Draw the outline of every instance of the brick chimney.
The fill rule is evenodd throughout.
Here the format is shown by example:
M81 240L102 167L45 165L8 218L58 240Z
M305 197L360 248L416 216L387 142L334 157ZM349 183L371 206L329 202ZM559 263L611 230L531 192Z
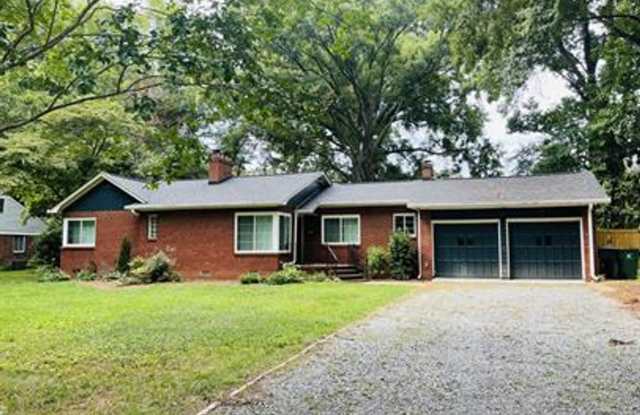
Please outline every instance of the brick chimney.
M434 170L433 165L430 160L426 160L422 161L420 171L422 180L433 180L434 176Z
M210 157L209 164L209 183L214 184L219 183L233 176L232 171L233 163L228 158L224 156L220 150L213 150Z

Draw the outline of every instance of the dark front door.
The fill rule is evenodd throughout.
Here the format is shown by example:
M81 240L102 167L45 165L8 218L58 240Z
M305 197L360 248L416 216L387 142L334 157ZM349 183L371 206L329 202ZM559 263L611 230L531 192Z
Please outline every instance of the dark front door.
M488 224L434 224L435 250L435 271L437 277L484 278L499 278L499 248L498 225L490 223Z
M548 279L580 279L582 275L582 267L580 249L580 235L579 222L551 222L547 223L509 223L510 264L511 278Z

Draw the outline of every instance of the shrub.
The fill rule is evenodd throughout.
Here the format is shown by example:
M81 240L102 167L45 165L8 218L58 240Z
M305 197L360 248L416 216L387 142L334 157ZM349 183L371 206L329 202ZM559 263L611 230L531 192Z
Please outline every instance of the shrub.
M372 246L367 249L366 256L366 272L368 277L378 277L387 276L389 272L389 262L390 256L388 250L383 247L379 246Z
M259 273L255 272L247 272L241 276L240 280L242 284L257 284L262 282L262 277Z
M180 276L174 271L174 263L165 252L159 251L157 253L147 258L139 257L134 258L129 264L130 270L128 278L139 281L139 283L146 284L159 282L180 281Z
M36 274L38 277L38 282L49 282L68 281L70 280L70 276L58 269L51 266L41 266L36 270Z
M131 244L128 238L123 238L121 243L120 250L116 265L116 271L123 274L128 272L130 268L129 267L130 258L131 254Z
M316 272L312 273L307 273L304 279L305 281L314 282L327 282L331 281L334 282L341 281L336 277L328 274L324 272Z
M282 270L277 271L269 275L265 280L266 283L272 285L281 285L295 283L301 283L305 281L306 273L298 268L294 265L285 265Z
M106 281L117 281L121 280L126 277L127 277L127 273L122 273L118 271L114 271L110 272L99 275L99 278Z
M127 274L121 274L121 278L117 280L117 285L122 286L138 285L143 284L147 284L144 282L140 279L136 277L133 277Z
M44 266L55 267L59 267L60 263L60 252L62 241L62 221L58 218L51 218L46 223L46 227L42 234L38 235L34 240L33 247L32 246L33 253L29 263L30 266L37 267Z
M416 275L417 255L417 251L412 245L410 237L405 232L395 232L390 236L389 245L389 267L391 276L396 279L406 280Z
M91 271L92 270L88 269L86 270L82 270L77 273L76 272L75 278L80 281L94 281L96 278L96 273Z

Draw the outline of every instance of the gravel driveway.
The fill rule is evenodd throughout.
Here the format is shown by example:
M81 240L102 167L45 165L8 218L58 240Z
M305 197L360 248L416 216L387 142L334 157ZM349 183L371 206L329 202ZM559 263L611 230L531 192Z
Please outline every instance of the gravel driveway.
M286 369L263 380L248 390L237 400L218 409L215 414L327 414L524 413L568 414L585 413L640 414L640 319L583 284L467 283L442 282L432 284L415 295L348 329ZM611 346L610 339L635 340L633 345Z

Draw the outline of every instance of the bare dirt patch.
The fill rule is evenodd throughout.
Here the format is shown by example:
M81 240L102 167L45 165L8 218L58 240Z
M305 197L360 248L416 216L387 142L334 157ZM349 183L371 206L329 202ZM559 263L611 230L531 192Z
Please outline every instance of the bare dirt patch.
M640 317L640 280L630 280L628 281L608 281L596 284L589 284L592 286L598 291L606 296L615 300L626 308L630 309L637 313Z

